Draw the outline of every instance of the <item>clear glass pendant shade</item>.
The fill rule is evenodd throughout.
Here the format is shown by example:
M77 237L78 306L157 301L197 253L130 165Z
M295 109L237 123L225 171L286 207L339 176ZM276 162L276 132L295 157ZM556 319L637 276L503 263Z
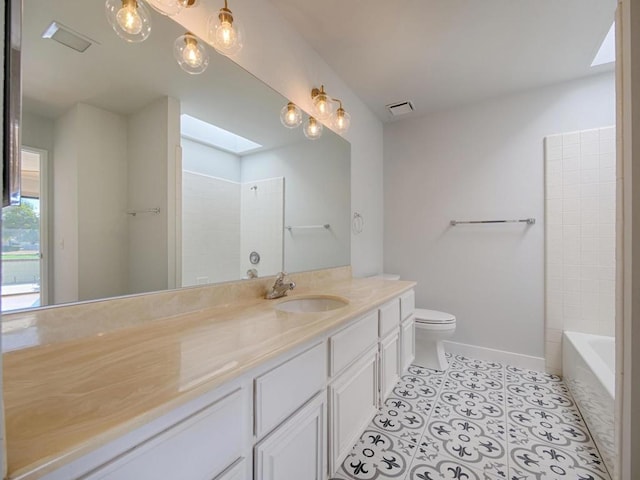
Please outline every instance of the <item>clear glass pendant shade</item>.
M209 55L205 46L191 33L187 33L177 38L174 44L174 55L179 65L187 72L191 74L199 74L205 71L209 63Z
M243 43L243 35L241 25L233 16L232 12L227 7L226 1L224 6L216 15L212 15L208 21L208 27L209 39L211 43L218 52L224 55L233 55L237 53L242 49Z
M341 106L336 111L331 118L331 123L336 132L342 134L348 130L350 126L351 118L350 114L345 111Z
M333 105L330 98L328 96L324 91L324 87L321 87L321 89L314 92L315 94L312 98L313 103L314 107L313 107L315 116L319 119L326 120L332 115L333 111Z
M289 102L286 106L282 108L280 115L281 122L285 127L290 128L295 128L299 126L302 122L302 114L300 110L296 105L291 102Z
M309 117L307 121L304 126L304 134L306 138L313 140L320 138L322 134L323 129L323 125L319 122L313 117Z
M150 12L141 0L107 0L105 4L105 9L108 20L111 26L118 36L127 41L133 43L142 42L149 36L151 29L151 25Z

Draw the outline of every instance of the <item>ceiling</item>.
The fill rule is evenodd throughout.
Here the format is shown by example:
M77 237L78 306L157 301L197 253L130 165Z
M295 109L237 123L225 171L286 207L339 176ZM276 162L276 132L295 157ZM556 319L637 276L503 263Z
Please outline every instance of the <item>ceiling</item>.
M304 0L271 0L281 13L370 108L384 121L392 120L384 105L409 100L417 111L399 118L421 115L493 97L612 70L612 64L591 68L591 63L615 16L616 0L398 0L394 2L375 0L326 0L319 2ZM331 93L331 85L325 85Z

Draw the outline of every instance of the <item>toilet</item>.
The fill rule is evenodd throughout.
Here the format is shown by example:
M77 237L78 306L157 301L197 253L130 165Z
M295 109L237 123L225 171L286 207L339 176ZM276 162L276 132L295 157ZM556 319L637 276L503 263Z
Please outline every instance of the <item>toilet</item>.
M446 370L448 367L448 362L445 355L443 341L452 336L455 331L456 325L456 317L448 313L437 311L417 308L415 311L415 359L413 363L422 367L439 370Z

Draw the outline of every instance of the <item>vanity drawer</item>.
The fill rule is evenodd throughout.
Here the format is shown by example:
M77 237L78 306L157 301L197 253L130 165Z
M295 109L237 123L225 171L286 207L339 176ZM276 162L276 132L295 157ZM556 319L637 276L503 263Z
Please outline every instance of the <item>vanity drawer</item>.
M135 480L157 478L204 479L214 478L232 464L240 459L250 435L245 429L247 412L246 391L239 389L212 405L207 407L109 462L81 479L85 480Z
M415 311L415 291L411 290L401 295L400 300L401 320L405 320L412 315Z
M259 438L274 428L325 386L327 373L327 366L326 343L322 342L314 346L292 359L259 377L255 381L256 402L255 407L256 434Z
M330 343L330 375L334 376L346 367L370 348L378 340L378 311L374 311L332 336L329 341Z
M390 331L399 326L400 322L400 298L397 298L383 305L379 309L379 336L382 337L386 336Z

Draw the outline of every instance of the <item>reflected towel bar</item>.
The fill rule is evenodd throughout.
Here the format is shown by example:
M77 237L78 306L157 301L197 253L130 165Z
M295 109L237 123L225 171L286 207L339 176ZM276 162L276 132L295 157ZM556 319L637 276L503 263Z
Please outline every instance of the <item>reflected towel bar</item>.
M134 217L138 214L159 214L160 212L160 208L151 208L149 209L128 211L127 214L132 216Z
M536 222L535 218L528 218L526 219L504 220L494 220L472 221L461 221L451 220L450 223L451 226L455 226L461 224L493 224L516 223L525 223L529 225L534 225Z
M296 226L285 226L285 229L291 231L294 229L314 229L321 228L328 229L330 228L330 224L325 224L321 225L316 225Z

